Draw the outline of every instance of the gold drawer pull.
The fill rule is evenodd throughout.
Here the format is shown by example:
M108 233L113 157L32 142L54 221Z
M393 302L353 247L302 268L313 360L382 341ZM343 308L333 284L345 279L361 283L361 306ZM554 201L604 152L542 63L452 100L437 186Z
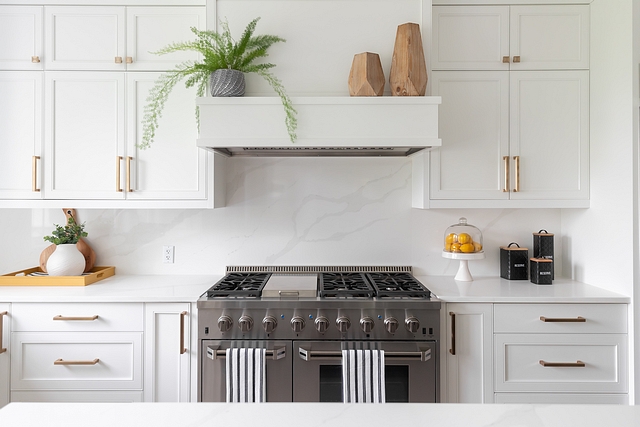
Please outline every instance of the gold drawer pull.
M121 192L123 191L120 185L121 179L121 163L124 157L120 156L116 156L116 192Z
M38 160L40 160L40 156L32 156L32 191L35 192L40 192L40 190L38 187L37 172L37 168Z
M58 315L53 317L53 320L72 321L92 321L97 320L99 316L97 315L89 316L85 317L69 316L67 316Z
M455 320L456 320L455 316L456 316L454 312L448 312L451 317L451 347L448 352L452 355L456 355L456 325Z
M7 348L2 347L3 337L3 316L7 315L9 313L6 311L2 311L4 312L0 312L0 354L1 354L7 351Z
M542 316L540 316L540 320L544 322L573 323L582 323L586 322L586 318L579 316L575 318L549 318Z
M520 56L514 56L513 58L513 62L515 63L519 63L521 62L520 60Z
M180 348L180 354L183 354L187 352L187 347L186 349L184 345L185 337L185 316L188 314L187 311L184 311L180 313L180 340L179 344Z
M503 56L502 61L502 63L509 63L510 61L510 57L508 56Z
M585 363L579 360L575 362L547 362L543 360L540 360L539 363L544 367L585 367L586 365Z
M54 361L54 365L95 365L100 362L98 358L91 360L76 360L78 361L68 360L58 359Z
M505 192L510 192L509 175L510 177L509 164L509 156L503 156L504 166L504 186L502 191Z
M134 159L130 156L129 155L126 159L126 190L127 192L131 192L135 191L131 188L131 161Z
M131 56L127 56L126 59L126 63L129 64L133 63L133 58Z
M513 190L513 192L519 192L520 190L520 157L518 156L513 156L513 157L515 164L515 186Z
M31 58L31 62L34 63L39 63L41 62L39 56L32 56Z
M123 62L122 57L118 56L116 57L115 58L115 63L120 64Z

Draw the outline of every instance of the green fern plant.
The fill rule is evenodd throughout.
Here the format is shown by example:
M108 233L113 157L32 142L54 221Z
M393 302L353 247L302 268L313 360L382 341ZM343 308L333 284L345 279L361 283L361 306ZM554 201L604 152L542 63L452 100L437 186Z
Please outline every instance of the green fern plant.
M164 73L157 79L148 96L142 120L142 140L137 146L141 149L147 149L153 141L168 96L177 83L184 79L186 88L195 87L198 98L204 96L210 74L217 70L226 68L240 71L244 73L255 73L264 78L279 96L284 108L287 131L291 141L295 142L297 125L296 112L280 80L270 70L276 65L271 63L256 63L257 60L268 56L267 50L275 43L286 41L282 38L270 35L252 35L260 18L258 17L248 24L238 42L233 39L227 21L220 21L222 32L202 31L192 27L191 31L196 35L195 41L173 43L154 53L160 55L181 51L194 51L202 54L202 61L186 61L178 65L174 70ZM196 117L199 127L199 110L196 106Z
M81 237L87 237L88 233L84 231L85 223L77 224L73 217L69 216L67 223L64 227L56 224L54 224L56 227L51 236L44 236L43 240L50 242L56 245L67 244L77 244Z

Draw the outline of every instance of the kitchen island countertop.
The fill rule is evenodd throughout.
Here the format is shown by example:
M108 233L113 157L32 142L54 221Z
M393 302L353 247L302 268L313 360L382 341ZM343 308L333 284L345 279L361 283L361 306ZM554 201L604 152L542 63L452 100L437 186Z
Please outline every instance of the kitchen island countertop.
M12 426L85 427L90 425L94 427L105 426L111 427L146 426L162 427L167 426L214 426L229 427L273 424L284 427L315 426L347 427L360 426L427 426L472 427L490 426L497 427L566 427L570 426L591 427L613 426L620 427L640 425L640 406L608 405L588 405L424 404L390 404L292 403L240 404L214 403L11 403L0 410L0 425Z

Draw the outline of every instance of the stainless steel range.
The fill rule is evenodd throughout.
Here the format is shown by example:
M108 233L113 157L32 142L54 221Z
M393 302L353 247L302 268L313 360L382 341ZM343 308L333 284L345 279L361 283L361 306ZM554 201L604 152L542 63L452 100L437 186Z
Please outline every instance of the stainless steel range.
M208 402L226 401L226 350L230 348L266 348L266 401L342 402L342 349L370 349L385 350L385 370L386 402L439 402L439 363L438 359L439 337L440 301L432 297L430 291L413 276L411 267L227 267L227 275L211 287L198 301L199 373L198 400Z

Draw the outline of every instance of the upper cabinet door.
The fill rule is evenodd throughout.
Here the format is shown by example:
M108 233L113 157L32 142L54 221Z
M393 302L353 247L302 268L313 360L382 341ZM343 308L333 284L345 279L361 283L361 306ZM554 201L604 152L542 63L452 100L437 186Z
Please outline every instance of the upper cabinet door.
M189 28L205 29L206 7L127 7L127 51L126 56L127 70L138 70L161 71L172 69L178 64L184 61L198 59L198 55L192 52L175 52L170 54L158 55L152 53L172 43L194 40L195 36Z
M46 60L46 68L52 70L125 70L125 7L83 6L61 6L59 7L45 7Z
M548 5L546 6L511 6L511 27L510 50L512 58L511 70L572 69L589 69L589 48L590 28L589 5Z
M503 62L503 58L509 58L509 6L433 6L432 49L432 70L509 70L509 62Z
M43 72L33 71L0 71L0 199L38 199L42 198L41 185L41 167L40 152L42 144L42 88Z
M124 198L124 112L124 72L47 72L45 78L45 191L48 199L120 199Z
M39 70L43 68L42 23L42 7L34 6L0 6L0 69L7 70Z

